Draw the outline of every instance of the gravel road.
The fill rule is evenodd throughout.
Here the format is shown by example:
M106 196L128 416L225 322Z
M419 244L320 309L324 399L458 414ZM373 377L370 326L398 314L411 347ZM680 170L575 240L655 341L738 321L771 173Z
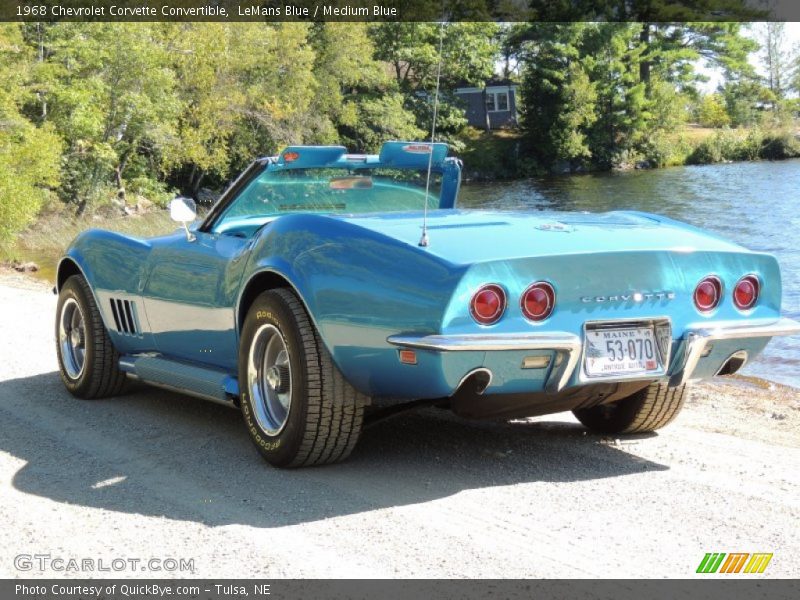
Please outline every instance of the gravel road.
M436 410L402 415L367 429L351 460L338 466L292 471L274 470L260 459L248 439L238 411L156 389L138 388L122 398L82 402L68 395L58 378L52 331L55 297L42 285L23 278L6 276L0 279L0 421L0 577L112 576L116 573L56 569L55 559L91 559L96 570L118 558L127 563L120 575L226 577L692 577L705 552L770 552L775 554L763 577L798 577L800 550L800 391L752 379L701 385L676 422L658 434L616 439L587 434L569 413L509 423L470 423ZM194 572L143 571L129 559L194 559ZM50 555L23 572L14 565L17 555Z

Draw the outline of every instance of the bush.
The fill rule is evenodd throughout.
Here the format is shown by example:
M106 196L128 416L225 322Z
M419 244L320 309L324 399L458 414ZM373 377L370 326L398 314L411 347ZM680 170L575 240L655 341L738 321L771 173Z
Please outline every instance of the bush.
M761 155L761 151L764 138L763 132L758 129L751 129L745 138L739 140L733 160L751 161L759 159Z
M702 141L687 158L686 164L708 164L726 161L745 161L762 159L777 160L800 157L800 142L794 134L789 131L766 134L761 129L752 129L745 136L730 130L719 131Z
M777 160L800 157L800 140L794 135L788 132L784 133L765 137L761 146L760 157L769 160Z
M453 152L464 161L464 175L466 179L488 180L499 179L510 179L540 173L542 169L533 157L522 151L522 140L512 132L503 131L485 132L470 127L465 129L463 134L464 142L462 150Z
M5 130L0 130L0 244L11 242L19 232L33 220L50 194L50 188L58 184L59 161L61 146L60 139L48 128L37 128L29 123L18 121Z
M143 175L126 181L126 191L128 195L128 201L130 204L132 196L141 196L162 209L176 196L175 192L171 190L167 184Z
M687 158L687 164L708 164L736 160L740 147L740 142L737 136L730 130L722 130L715 133L701 142Z
M644 158L652 167L662 167L682 165L686 162L688 156L692 151L692 149L682 136L672 140L668 135L661 132L657 132L645 141L641 147L641 151Z

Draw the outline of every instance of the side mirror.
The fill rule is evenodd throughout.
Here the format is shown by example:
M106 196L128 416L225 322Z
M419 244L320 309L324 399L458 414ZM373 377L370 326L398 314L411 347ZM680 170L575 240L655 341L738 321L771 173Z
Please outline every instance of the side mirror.
M188 241L193 241L197 238L188 230L188 224L194 221L197 215L196 204L192 198L178 196L169 203L170 216L172 220L182 224L187 236Z

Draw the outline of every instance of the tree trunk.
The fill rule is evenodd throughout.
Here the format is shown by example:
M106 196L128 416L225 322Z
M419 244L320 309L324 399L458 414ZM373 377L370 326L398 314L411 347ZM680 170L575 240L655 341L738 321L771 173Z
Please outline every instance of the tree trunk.
M118 165L115 169L115 177L118 189L117 194L118 199L125 203L126 201L126 194L122 177L122 167Z
M76 213L76 217L82 217L88 207L89 196L94 193L96 183L98 176L98 167L95 162L89 182L88 189L84 190L81 196Z
M195 164L192 169L192 173L190 177L190 185L192 196L196 198L205 175L205 171L202 169L198 169Z
M76 212L76 216L81 218L84 214L86 210L87 206L87 200L86 196L82 196L84 197L79 201L78 206Z
M39 44L38 63L44 63L44 36L41 23L37 22L36 26ZM47 117L48 110L46 97L43 92L39 91L37 95L41 103L41 116L43 122Z
M650 89L651 67L651 62L649 58L644 58L640 61L639 68L639 77L641 82L645 83L647 96L649 96ZM644 22L639 36L639 43L644 47L643 52L646 57L648 56L650 43L651 23Z
M125 203L126 203L126 193L124 185L124 181L122 175L130 155L130 152L126 152L122 157L115 169L115 178L118 190L117 195L118 199Z

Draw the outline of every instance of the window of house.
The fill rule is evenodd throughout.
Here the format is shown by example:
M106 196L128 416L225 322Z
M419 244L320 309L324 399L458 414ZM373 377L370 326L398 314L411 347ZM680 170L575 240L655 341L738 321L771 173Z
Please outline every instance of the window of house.
M507 111L509 108L509 100L507 91L502 93L497 93L496 98L497 110L502 111Z
M509 111L509 103L508 92L486 92L486 108L488 112Z

